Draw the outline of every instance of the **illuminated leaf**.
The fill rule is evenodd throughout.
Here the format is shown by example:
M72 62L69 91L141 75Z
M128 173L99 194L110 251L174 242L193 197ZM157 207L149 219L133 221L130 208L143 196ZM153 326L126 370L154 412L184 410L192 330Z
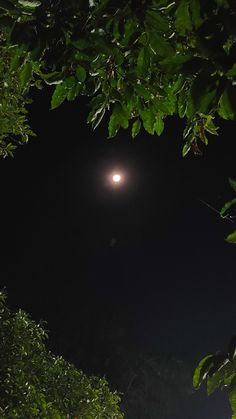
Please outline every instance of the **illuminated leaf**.
M141 122L138 118L133 124L132 129L132 138L135 138L138 134L140 132L141 126Z
M198 388L203 380L205 379L210 368L213 364L213 355L209 355L205 357L200 361L200 362L194 373L193 380L193 386L196 388Z
M235 231L227 236L226 241L230 243L236 244L236 229Z

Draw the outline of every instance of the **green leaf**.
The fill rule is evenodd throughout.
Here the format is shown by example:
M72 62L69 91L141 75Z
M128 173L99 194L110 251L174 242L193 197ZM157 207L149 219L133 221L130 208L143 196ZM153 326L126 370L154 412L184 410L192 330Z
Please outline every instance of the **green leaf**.
M215 105L216 93L215 83L215 79L211 77L210 73L207 68L206 70L201 71L195 79L192 85L190 92L190 99L192 103L193 109L193 113L200 112L204 114L208 114L212 109Z
M211 395L216 389L225 384L225 379L228 375L228 374L232 373L232 365L229 361L228 359L227 359L223 361L222 365L219 365L219 366L213 375L209 375L207 379L207 391L208 395Z
M77 79L81 82L84 82L86 79L86 70L80 65L78 65L76 69L76 75Z
M213 357L214 359L213 355L209 355L205 357L200 361L200 362L194 373L193 380L193 384L194 388L198 388L201 384L201 383L206 377L209 370L212 365Z
M228 87L223 93L219 101L219 105L218 112L220 116L224 119L228 120L232 120L236 119L236 100L235 96L236 90L234 87L230 88Z
M67 100L70 101L71 101L75 100L77 96L78 96L82 89L82 84L78 82L76 83L74 83L74 85L69 90L67 94Z
M228 70L226 74L228 77L232 77L236 76L236 63L234 64L233 65L230 70Z
M138 119L133 123L132 128L132 138L134 138L139 134L141 127L141 121Z
M171 73L175 73L175 74L180 70L183 65L184 64L192 59L192 55L188 54L176 54L162 60L159 64L160 64L163 70Z
M31 62L26 62L28 63L24 64L23 69L21 70L20 77L21 85L24 89L32 78L32 66Z
M204 128L205 130L213 135L218 135L218 133L217 131L219 127L215 126L214 122L213 121L214 117L213 116L209 114L208 116L207 114L206 120L204 122Z
M189 7L189 3L185 0L180 0L180 2L175 14L175 25L176 29L179 34L184 36L186 33L192 30L192 23L190 15Z
M66 98L68 92L65 83L63 83L57 85L53 93L51 100L51 109L55 109L61 105Z
M189 6L190 4L190 9L191 13L193 26L197 29L201 26L202 22L202 20L200 12L200 4L199 0L190 0Z
M109 138L111 138L115 136L121 126L123 128L128 128L129 124L128 117L128 115L123 107L118 103L116 103L114 107L113 112L110 118L108 129L109 133Z
M235 193L236 191L236 179L230 178L228 180L231 187L234 191Z
M167 32L169 29L169 24L168 20L155 11L149 10L147 10L145 24L146 22L146 29L148 33L150 27L154 29L155 29L155 31L163 33L163 32Z
M135 32L137 29L137 24L133 18L132 19L128 19L125 24L124 31L124 35L122 41L122 45L128 45L129 42L131 37Z
M143 126L146 131L150 134L153 135L154 133L156 118L152 108L150 107L140 111L140 114L143 122Z
M221 217L225 218L224 217L226 216L231 212L236 209L236 198L235 198L230 201L226 202L222 209L221 209L220 213Z
M110 117L108 127L109 138L110 138L114 137L117 133L120 127L120 125L118 117L115 113L111 113L113 114Z
M150 61L150 57L149 52L147 47L142 47L139 52L137 62L137 73L139 77L143 77L145 78L148 74L149 67Z
M41 1L35 0L18 0L18 3L24 7L28 8L32 8L32 9L37 7L41 5Z
M157 114L156 121L154 127L154 129L158 136L160 136L162 133L164 129L164 124L163 117L160 112Z
M188 154L191 149L191 144L190 142L186 142L183 147L182 150L182 156L184 157Z
M163 38L164 37L155 32L151 32L150 37L150 44L152 49L155 53L161 57L175 56L175 52L170 43Z
M44 73L40 72L40 77L49 85L58 84L62 83L62 73L57 71L53 71L53 72L46 74L42 74Z
M227 236L226 240L227 242L236 244L236 229L235 231Z

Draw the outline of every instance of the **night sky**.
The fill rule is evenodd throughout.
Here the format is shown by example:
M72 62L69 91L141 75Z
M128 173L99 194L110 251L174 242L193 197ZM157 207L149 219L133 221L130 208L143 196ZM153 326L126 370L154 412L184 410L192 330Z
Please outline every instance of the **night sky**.
M127 355L165 353L182 360L192 369L204 355L226 348L229 339L236 331L236 312L235 307L236 247L225 242L223 238L236 227L222 218L200 201L205 201L217 209L234 196L227 179L236 176L235 161L235 123L225 123L222 127L219 137L211 137L209 147L203 148L203 157L181 157L182 134L183 123L175 118L167 120L165 133L159 138L143 132L133 141L129 131L121 130L115 139L107 139L107 120L93 132L86 122L87 106L83 98L73 103L64 103L59 110L49 111L49 97L45 92L35 93L35 100L31 106L30 119L37 136L17 151L14 159L6 159L0 161L1 189L1 260L0 269L1 287L7 287L9 306L26 310L35 320L46 319L49 332L49 347L89 373L104 375L117 387L113 372L105 363L117 345L127 351ZM226 399L218 396L204 401L187 419L196 418L228 419L230 415ZM118 189L106 184L107 177L115 168L126 174L126 180Z

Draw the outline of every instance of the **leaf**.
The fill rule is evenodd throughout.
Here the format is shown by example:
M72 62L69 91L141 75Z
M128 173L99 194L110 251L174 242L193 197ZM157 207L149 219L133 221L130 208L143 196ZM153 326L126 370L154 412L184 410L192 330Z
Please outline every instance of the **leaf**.
M230 70L228 70L226 74L228 77L232 77L236 76L236 64L233 64L233 65Z
M155 32L151 32L150 37L150 44L153 51L157 54L162 57L175 56L175 52L170 43L162 36Z
M162 133L164 129L164 122L161 114L160 111L157 115L156 120L154 127L154 129L158 136L160 136Z
M188 154L191 149L191 143L187 142L186 142L183 147L182 150L182 156L184 157Z
M147 11L145 24L146 22L147 32L151 26L155 31L160 32L167 32L169 29L169 24L168 20L163 17L158 13L156 11L148 10Z
M115 136L121 126L123 128L128 128L129 125L128 116L125 111L123 107L118 103L116 103L109 121L108 132L109 130L109 138L111 138Z
M218 388L222 385L224 385L225 379L226 378L228 374L232 373L232 365L229 361L228 357L225 355L220 363L213 366L213 367L215 371L213 374L210 369L207 379L207 391L208 395L210 395Z
M40 77L49 85L58 84L62 83L62 77L63 77L61 72L56 71L46 74L42 74L44 73L40 72Z
M132 19L128 19L125 24L124 31L124 35L122 41L122 45L128 45L129 42L131 37L135 32L137 29L137 24L133 18Z
M193 380L193 384L194 388L198 388L201 384L201 383L206 377L209 370L212 365L212 362L214 357L213 355L209 355L205 357L204 357L200 362L194 373Z
M117 133L120 127L120 124L117 115L115 113L111 113L113 114L110 117L108 126L109 138L110 138L114 137Z
M134 138L139 134L141 127L141 121L138 119L133 123L132 128L132 138Z
M236 191L236 179L229 178L228 180L231 187L234 191L235 193Z
M175 14L175 25L176 29L179 34L184 36L186 33L192 30L192 25L189 8L189 3L185 0L180 0L180 2Z
M175 73L175 74L180 70L183 65L184 64L192 59L192 55L188 54L176 54L162 60L159 64L160 64L163 70L168 72Z
M70 88L67 94L67 99L68 101L72 101L75 100L77 96L78 96L82 89L82 84L78 82L76 83L75 83L71 89Z
M204 128L205 130L213 135L218 135L218 131L217 133L218 128L213 122L214 117L211 115L207 115L206 120L204 122Z
M235 88L230 88L228 87L223 93L219 101L218 114L224 119L228 120L232 120L236 119L236 107Z
M41 1L35 0L18 0L18 3L24 7L29 8L35 8L41 5Z
M236 208L236 198L235 198L230 201L226 202L222 209L221 209L220 213L221 217L225 218L224 217L226 216Z
M55 109L61 105L66 98L67 96L67 89L64 83L57 85L53 93L51 100L51 109Z
M76 75L77 79L81 82L84 82L86 79L86 70L80 65L78 65L76 69Z
M21 70L20 77L21 85L24 89L25 88L31 79L32 75L32 66L31 62L26 62L28 63L24 64L23 69Z
M140 113L143 123L144 130L145 129L149 134L153 135L154 133L155 125L154 127L156 120L155 115L152 108L150 107L140 111Z
M142 47L139 52L137 62L137 73L139 77L143 77L145 78L148 74L149 67L150 61L150 57L149 53L148 48L144 47Z
M142 84L137 84L135 87L135 91L138 96L141 97L142 97L147 100L151 99L151 92Z
M227 236L226 241L230 243L236 244L236 229L235 231Z
M215 79L211 77L211 72L207 69L202 71L201 71L195 79L192 85L190 92L190 99L192 102L193 109L193 113L200 112L204 114L208 114L214 106L216 97Z
M200 12L200 4L199 0L190 0L189 6L190 4L190 9L191 13L193 26L197 29L201 26L202 22L202 20Z

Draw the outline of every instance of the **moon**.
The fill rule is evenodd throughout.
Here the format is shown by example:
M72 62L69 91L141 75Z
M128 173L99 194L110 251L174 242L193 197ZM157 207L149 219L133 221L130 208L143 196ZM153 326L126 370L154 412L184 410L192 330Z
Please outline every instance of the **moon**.
M121 180L121 175L117 173L115 173L112 177L113 182L115 183L119 183Z

